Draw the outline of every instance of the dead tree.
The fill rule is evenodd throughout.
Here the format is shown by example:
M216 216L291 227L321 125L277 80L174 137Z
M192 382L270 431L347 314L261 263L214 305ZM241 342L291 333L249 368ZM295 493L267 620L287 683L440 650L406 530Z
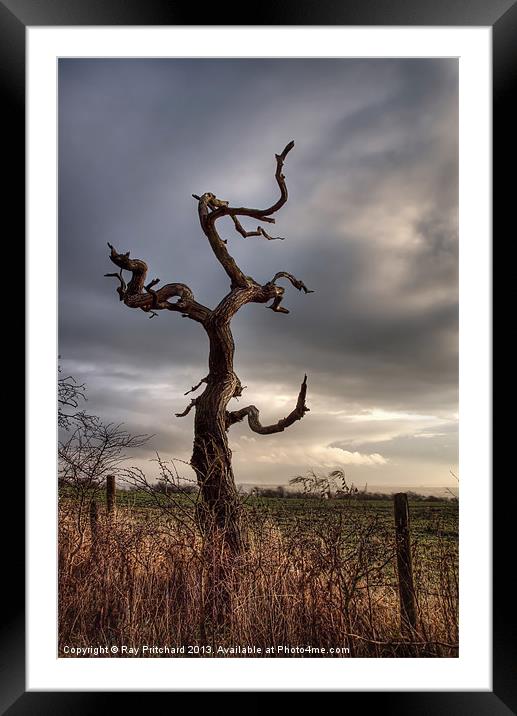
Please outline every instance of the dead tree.
M260 225L255 231L245 231L238 217L249 217L264 223L274 224L272 216L287 202L288 194L283 169L284 162L295 142L290 142L276 158L275 178L281 194L274 204L264 209L233 207L210 192L192 196L197 200L200 225L215 256L230 280L230 291L215 308L211 309L197 302L190 288L182 283L170 283L156 289L159 279L147 282L148 265L142 260L130 258L130 253L119 253L109 244L111 261L119 268L119 272L104 275L117 278L119 299L128 307L142 310L153 317L163 310L176 312L202 325L209 338L208 375L186 393L194 392L205 384L204 392L192 399L184 411L175 415L182 417L195 410L193 451L191 463L197 477L201 498L200 522L206 534L214 530L221 532L227 545L234 550L239 549L243 542L238 496L233 475L227 432L231 426L247 417L249 426L254 432L265 435L280 432L302 418L308 409L305 403L307 384L306 375L301 385L296 405L288 416L271 425L262 425L257 407L252 405L233 411L227 409L231 399L241 396L243 387L233 368L235 346L230 325L232 319L241 307L249 303L267 304L274 313L289 314L288 310L282 305L285 289L277 283L284 278L300 291L311 293L304 283L286 271L278 272L263 285L242 271L227 249L227 241L222 239L217 229L217 222L224 217L230 217L238 233L243 237L261 237L269 241L282 238L270 236ZM122 271L130 271L131 277L127 284Z

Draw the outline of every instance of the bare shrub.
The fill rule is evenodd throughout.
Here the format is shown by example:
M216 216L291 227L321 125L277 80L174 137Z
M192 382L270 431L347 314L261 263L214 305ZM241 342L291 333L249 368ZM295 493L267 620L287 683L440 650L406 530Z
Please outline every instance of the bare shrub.
M59 368L58 389L58 425L60 432L60 438L58 444L58 479L61 493L74 499L61 501L61 513L64 518L68 510L75 523L75 531L68 533L67 539L73 539L72 555L81 550L89 520L95 510L93 503L105 485L108 475L115 477L121 474L123 464L133 449L143 446L150 438L149 434L133 435L120 424L105 423L98 417L80 409L81 403L87 400L86 385L77 381L73 376L62 376Z

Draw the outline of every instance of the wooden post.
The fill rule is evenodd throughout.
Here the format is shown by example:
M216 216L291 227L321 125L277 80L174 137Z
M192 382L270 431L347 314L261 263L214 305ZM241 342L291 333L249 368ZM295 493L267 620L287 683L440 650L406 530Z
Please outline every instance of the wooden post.
M115 484L115 475L108 475L106 479L106 491L107 511L108 515L112 514L114 510L115 506L116 499Z
M411 553L408 499L406 493L396 493L394 497L394 507L398 577L401 621L401 631L410 635L417 627L417 605L413 577Z

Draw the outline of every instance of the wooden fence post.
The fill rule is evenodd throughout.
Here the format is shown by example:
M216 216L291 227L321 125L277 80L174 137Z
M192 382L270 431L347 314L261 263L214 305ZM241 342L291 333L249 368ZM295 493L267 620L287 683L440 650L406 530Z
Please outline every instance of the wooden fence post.
M417 606L412 567L410 536L409 513L407 493L396 493L394 497L394 507L398 580L400 604L401 628L404 633L411 634L417 625Z
M114 511L116 499L115 484L115 475L108 475L106 479L106 492L107 512L109 516Z

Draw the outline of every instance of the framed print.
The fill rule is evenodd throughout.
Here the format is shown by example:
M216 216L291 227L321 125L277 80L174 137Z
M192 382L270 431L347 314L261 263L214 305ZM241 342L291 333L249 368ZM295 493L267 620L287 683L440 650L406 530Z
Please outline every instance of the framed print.
M514 704L501 608L492 611L490 378L491 70L495 92L494 123L503 135L513 5L472 8L472 17L419 4L412 28L394 4L388 17L373 13L366 26L359 10L265 13L259 24L200 26L164 4L102 8L12 1L2 7L12 137L23 147L23 87L26 80L28 345L27 560L25 647L19 601L3 641L12 659L4 704L9 714L39 708L90 710L106 707L116 695L90 692L217 691L350 691L376 699L389 690L398 710L413 712L424 699L428 710L506 713ZM23 172L19 159L11 186L21 208ZM40 278L45 275L46 308L41 311Z

